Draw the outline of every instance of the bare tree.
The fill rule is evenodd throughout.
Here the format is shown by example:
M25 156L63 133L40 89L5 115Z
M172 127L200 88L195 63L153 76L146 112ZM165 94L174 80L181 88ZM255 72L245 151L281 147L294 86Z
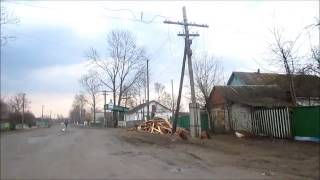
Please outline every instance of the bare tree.
M138 90L138 86L135 86L129 89L126 90L128 91L123 92L123 96L122 99L124 99L124 102L122 103L124 107L128 107L126 106L132 107L134 106L137 94L138 96L139 94Z
M165 86L162 84L157 82L154 84L154 88L157 95L157 98L156 98L158 102L167 107L171 109L173 109L172 97L171 96L168 92L165 91Z
M310 54L307 62L303 65L301 69L300 68L298 74L307 74L320 76L320 46L316 47L311 47L310 50Z
M1 121L9 117L9 113L10 113L8 104L7 104L3 98L1 96L0 98L0 121Z
M274 28L272 32L272 33L274 37L274 42L271 46L271 50L272 50L274 57L275 62L279 62L284 69L287 76L288 77L291 100L294 105L296 105L296 96L293 78L294 73L298 71L298 69L296 69L296 65L299 64L298 52L295 48L296 41L298 40L301 34L301 32L293 41L291 40L286 40L283 35L281 31L278 29Z
M210 94L214 86L220 83L221 83L223 75L222 74L222 68L217 60L212 56L208 56L207 54L203 54L203 55L197 58L194 62L195 87L197 99L199 103L203 106L205 106L207 112L210 120L212 119L211 111ZM209 127L213 128L213 124L212 126L209 122Z
M136 40L132 33L128 31L122 30L114 30L109 33L107 40L108 50L108 58L104 59L101 58L98 53L95 49L91 49L88 54L88 58L94 62L100 69L101 74L100 79L103 85L107 88L113 92L113 99L114 105L120 105L123 98L124 93L129 91L139 79L143 76L145 67L144 63L145 57L145 53L143 49L136 44Z
M25 97L25 93L19 93L15 95L10 98L9 102L10 108L11 106L11 111L15 112L22 113L24 107L24 111L25 110L29 108L30 101Z
M146 88L146 77L145 75L146 71L142 71L141 73L142 73L136 81L132 86L133 87L129 88L124 87L124 89L128 89L127 90L123 92L123 98L121 99L124 99L124 103L121 104L124 105L126 108L129 104L129 107L134 107L135 105L133 104L137 104L138 99L142 100L140 99L142 98L141 94L141 90L145 90Z
M25 115L25 111L29 108L30 101L26 98L26 94L24 93L19 93L11 97L11 99L9 101L10 107L12 112L16 114L21 114L21 123L24 124Z
M164 92L165 90L165 86L162 84L157 82L155 83L154 84L154 89L157 95L157 100L159 101L161 97L161 96Z
M307 62L303 65L301 69L299 69L299 73L304 74L308 74L320 76L320 48L319 44L315 45L312 45L311 40L312 39L310 33L312 30L316 29L317 32L320 32L320 19L316 18L316 23L312 24L309 25L305 27L309 36L310 46L310 51L308 55ZM320 33L319 34L320 36Z
M14 16L11 14L10 13L5 7L1 6L1 12L0 25L2 30L1 31L0 36L1 42L1 46L3 46L7 43L9 39L15 38L14 36L4 35L3 30L4 25L9 24L16 24L20 21L19 20L16 16Z
M98 78L96 73L92 71L90 71L89 74L84 75L80 80L82 85L86 90L89 94L90 98L91 101L89 102L91 105L93 112L93 117L94 125L96 122L96 97L99 91L101 84Z
M144 50L136 44L136 39L132 33L128 31L122 30L114 30L109 33L107 40L108 56L106 59L101 58L98 53L95 49L91 49L89 53L88 52L88 57L96 66L100 68L100 80L103 85L113 93L113 101L114 105L120 106L124 98L124 93L129 92L131 88L135 85L144 74L145 68L145 64L144 62L146 58ZM114 126L117 126L117 120L114 121Z
M80 122L80 123L82 122L84 117L85 117L85 105L87 104L87 100L83 94L77 94L79 95L75 95L74 100L72 106L72 108L69 115L71 120L74 122L72 123Z
M312 63L309 64L313 64L313 67L310 69L319 76L320 76L320 46L318 45L319 46L312 47L311 50L311 57Z

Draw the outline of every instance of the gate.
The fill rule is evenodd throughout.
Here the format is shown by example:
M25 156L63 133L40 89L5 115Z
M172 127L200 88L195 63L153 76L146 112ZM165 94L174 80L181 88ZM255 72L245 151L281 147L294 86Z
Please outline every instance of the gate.
M292 124L293 134L295 137L300 137L312 139L316 139L316 140L320 141L320 106L307 106L305 107L298 107L294 108L292 116Z
M251 113L252 125L252 129L254 134L268 136L278 138L290 138L292 137L291 130L291 126L289 109L286 107L282 108L268 108L256 109Z
M182 116L178 118L177 125L179 127L186 128L184 129L190 130L190 116L188 115L184 116Z
M186 128L184 129L190 130L190 116L188 115L184 116L182 116L178 118L177 125L179 127ZM208 120L209 121L207 112L200 112L201 126L201 130L209 130L209 124Z

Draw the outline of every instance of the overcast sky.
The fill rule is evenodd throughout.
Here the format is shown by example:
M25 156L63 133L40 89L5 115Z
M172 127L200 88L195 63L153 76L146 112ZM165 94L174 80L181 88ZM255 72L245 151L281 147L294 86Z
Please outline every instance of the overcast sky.
M41 113L41 105L45 105L45 114L49 114L50 109L54 115L58 113L67 116L71 106L74 95L82 90L77 79L88 70L88 61L84 55L89 48L94 47L102 54L106 54L106 37L108 32L113 29L127 29L136 35L139 45L145 47L150 58L150 66L151 78L150 87L152 91L154 82L160 82L166 85L167 92L171 90L171 79L174 80L175 95L177 94L183 53L183 39L175 34L182 31L182 26L163 24L163 20L182 21L182 6L186 6L189 21L209 25L209 28L191 28L191 32L197 32L201 35L193 40L192 48L196 55L207 52L218 58L224 70L225 81L227 81L232 71L256 71L259 67L262 72L281 72L279 68L270 65L269 60L271 58L269 45L273 40L270 31L273 27L282 28L286 38L293 39L302 31L303 33L298 43L302 55L313 45L319 44L319 32L315 30L302 30L308 25L314 24L319 16L319 1L232 1L228 2L216 1L186 2L182 1L168 2L151 2L143 1L131 2L96 1L92 2L80 1L65 2L59 1L52 2L46 1L29 2L19 1L7 1L0 4L21 21L17 24L12 24L1 27L1 33L17 37L1 48L1 96L5 98L19 92L26 92L31 104L31 110L39 117ZM184 82L189 83L188 78Z

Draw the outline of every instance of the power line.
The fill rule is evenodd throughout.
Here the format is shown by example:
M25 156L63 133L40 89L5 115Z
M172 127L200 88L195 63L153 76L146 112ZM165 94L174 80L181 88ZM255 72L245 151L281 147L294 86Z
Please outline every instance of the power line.
M152 20L143 20L143 11L140 12L140 19L136 17L138 16L135 15L135 11L134 13L133 10L129 9L112 9L104 7L101 7L104 9L110 11L126 11L130 12L134 19L131 20L136 21L148 24L155 23L163 23L159 21L160 22L154 22L154 20L160 17L161 18L167 18L169 17L161 15L159 14L155 15L150 19Z
M112 9L104 7L100 7L102 8L109 11L127 11L131 13L135 20L136 19L137 19L134 12L130 9Z
M161 45L152 52L154 53L151 53L150 59L151 57L154 61L153 57L154 58L156 54L158 54L160 49L161 49L168 43L169 37L168 37L160 44Z
M46 7L35 5L25 3L21 3L16 1L6 1L6 3L10 3L13 4L26 6L38 8L47 9L54 10L58 10L58 9L50 7Z
M130 9L112 9L104 7L100 7L103 9L109 11L117 12L124 11L130 12L130 13L133 18L134 19L127 18L123 18L111 16L104 15L104 17L110 18L112 19L116 19L125 20L129 21L142 23L149 24L155 23L159 24L163 23L160 21L155 21L156 19L160 17L161 18L167 18L169 17L165 16L159 14L155 15L149 20L144 20L142 19L143 11L140 12L141 16L140 15L140 19L136 16L134 11ZM49 7L47 7L36 5L24 3L17 2L11 1L6 1L9 3L19 5L27 6L37 8L54 10L59 11L61 11L61 9Z

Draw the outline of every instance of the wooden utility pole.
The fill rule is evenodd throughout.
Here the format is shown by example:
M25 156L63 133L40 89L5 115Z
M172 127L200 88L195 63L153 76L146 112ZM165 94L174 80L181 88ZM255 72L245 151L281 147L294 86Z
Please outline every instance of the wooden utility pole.
M177 121L179 117L180 104L182 91L184 75L185 68L186 56L186 47L185 45L184 52L182 67L180 81L178 97L177 98L177 105L175 113L174 118L172 129L172 133L175 133L176 131Z
M171 80L172 90L172 119L174 116L174 100L173 87L173 80Z
M27 94L23 93L22 96L22 129L24 126L24 116L25 102L25 95Z
M188 23L186 12L186 8L184 7L182 8L183 14L183 22L174 22L166 20L164 23L169 24L183 25L184 27L184 33L179 33L178 36L184 36L185 38L185 45L184 62L186 54L188 58L188 67L190 83L191 91L191 102L193 102L189 105L190 111L191 120L195 122L190 123L194 126L190 128L192 133L194 130L195 134L191 133L193 137L194 136L198 136L200 132L199 133L200 120L198 117L197 113L198 111L198 107L196 103L195 91L194 86L193 72L191 56L192 56L192 51L190 47L193 41L189 38L192 36L199 36L199 34L191 34L190 35L188 26L204 27L208 28L209 26L204 24ZM176 112L175 120L173 128L173 132L175 132L177 117L178 114ZM179 111L178 107L180 107L180 100L177 104L177 110ZM180 90L179 88L179 93L181 93ZM183 67L184 69L184 65L183 63Z
M43 113L44 105L42 105L42 121L43 119Z
M113 91L109 91L103 90L104 91L100 91L98 92L102 92L104 96L104 104L103 108L104 116L104 127L108 126L107 125L106 120L106 109L105 108L106 104L106 100L107 92L111 92ZM95 123L95 118L96 118L94 113L94 125Z
M106 103L106 98L107 92L105 91L103 91L104 99L104 108L103 106L104 111L103 109L104 115L104 127L106 127L106 111L105 107ZM95 120L94 118L94 122L95 124ZM95 114L94 117L95 119Z
M146 108L143 108L142 111L142 120L145 120L144 116L145 118L145 113L144 109ZM144 98L142 102L144 103L145 102ZM140 103L141 105L141 100Z
M82 110L83 106L82 108L82 103L80 103L80 108L79 115L79 119L77 123L77 126L80 122L81 124L82 118Z
M147 103L147 119L148 121L150 117L149 114L149 59L147 59L147 101L146 99Z

